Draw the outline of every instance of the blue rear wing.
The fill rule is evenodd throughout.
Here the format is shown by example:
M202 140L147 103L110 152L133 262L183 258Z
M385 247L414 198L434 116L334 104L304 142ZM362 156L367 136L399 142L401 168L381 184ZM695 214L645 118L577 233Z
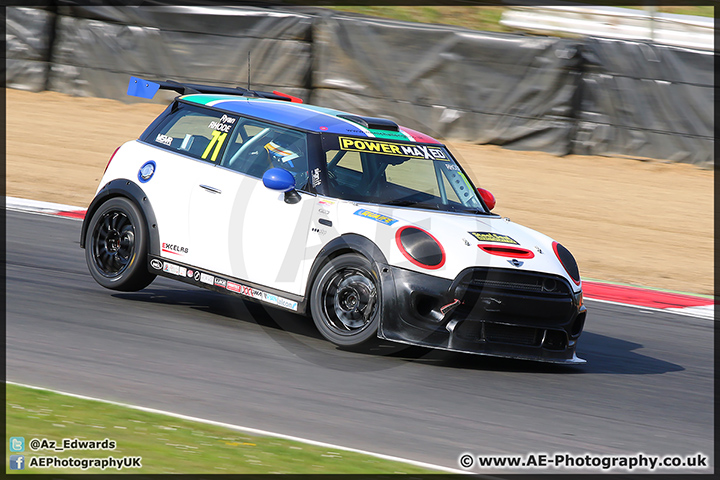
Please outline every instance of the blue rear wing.
M152 99L160 88L160 84L141 79L137 77L131 77L128 86L127 95L148 99Z
M215 94L234 95L250 97L255 97L303 103L302 99L276 91L270 92L266 92L250 90L239 87L223 87L206 85L181 83L169 80L167 81L154 82L146 80L134 76L130 78L127 91L127 95L148 99L152 99L159 89L173 90L183 95L200 93L209 94Z

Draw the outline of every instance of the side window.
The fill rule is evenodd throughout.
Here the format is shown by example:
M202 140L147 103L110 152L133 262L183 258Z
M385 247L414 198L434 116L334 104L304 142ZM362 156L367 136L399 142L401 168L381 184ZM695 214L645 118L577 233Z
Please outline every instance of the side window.
M332 195L341 195L341 192L353 192L362 186L364 173L363 164L360 152L336 150L330 150L326 152L327 169Z
M241 119L230 138L228 147L224 154L221 165L232 170L259 178L270 168L281 168L290 172L295 178L296 188L303 189L308 181L307 139L305 133L300 132L255 120Z
M441 178L444 185L447 198L448 201L462 205L463 203L458 196L448 177L444 174Z
M185 106L169 116L145 138L148 143L179 153L203 160L216 163L220 157L221 152L227 143L227 137L232 134L232 130L237 121L238 117L198 107Z

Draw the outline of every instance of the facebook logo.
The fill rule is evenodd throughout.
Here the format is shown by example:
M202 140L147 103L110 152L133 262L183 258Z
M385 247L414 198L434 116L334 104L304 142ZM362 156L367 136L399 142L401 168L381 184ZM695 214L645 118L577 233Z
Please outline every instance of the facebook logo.
M10 458L10 469L13 470L24 470L24 466L25 464L24 459L24 455L11 455Z
M23 452L25 443L24 437L10 437L10 451L13 452Z

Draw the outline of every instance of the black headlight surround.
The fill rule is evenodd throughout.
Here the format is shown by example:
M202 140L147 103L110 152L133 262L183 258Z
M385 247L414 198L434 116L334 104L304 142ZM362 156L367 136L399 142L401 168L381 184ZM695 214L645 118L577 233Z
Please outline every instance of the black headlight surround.
M570 251L565 247L557 242L552 242L553 249L558 259L568 274L576 285L580 285L580 278L579 269L576 261Z
M418 227L412 226L405 226L397 230L395 237L397 245L402 254L413 264L422 268L433 270L441 268L445 264L446 256L444 249L438 240L428 232Z

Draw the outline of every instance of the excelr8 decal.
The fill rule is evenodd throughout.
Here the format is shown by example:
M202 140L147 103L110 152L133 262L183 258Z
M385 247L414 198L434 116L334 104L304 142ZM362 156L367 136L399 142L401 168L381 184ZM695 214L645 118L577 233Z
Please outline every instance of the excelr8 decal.
M162 245L162 251L169 253L177 254L179 255L183 255L188 253L188 249L189 248L163 242Z
M381 153L388 155L411 157L433 160L447 158L442 149L434 147L419 145L409 145L365 139L346 137L339 137L340 149L350 151L360 152Z

